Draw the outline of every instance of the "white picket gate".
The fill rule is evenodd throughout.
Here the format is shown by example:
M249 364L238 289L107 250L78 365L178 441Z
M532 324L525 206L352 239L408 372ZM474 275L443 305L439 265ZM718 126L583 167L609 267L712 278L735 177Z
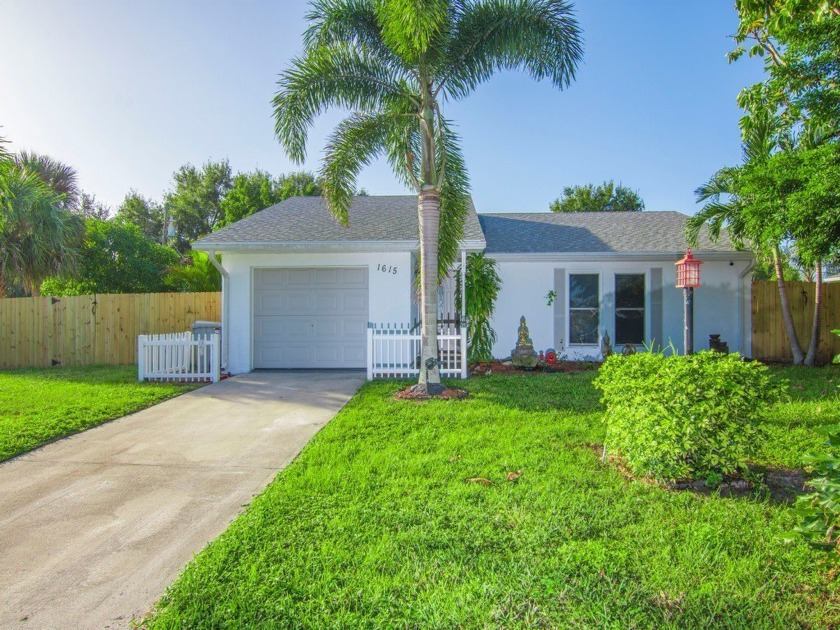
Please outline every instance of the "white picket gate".
M205 381L218 382L220 378L220 336L216 333L205 335L196 335L190 332L181 333L138 336L138 378L141 382L147 380L196 381Z
M368 323L367 362L367 374L368 380L379 378L407 378L418 376L420 372L421 335L419 330L414 330L407 324L378 324ZM439 330L438 337L439 357L441 361L440 372L442 377L467 378L467 347L466 330L463 326L452 330Z

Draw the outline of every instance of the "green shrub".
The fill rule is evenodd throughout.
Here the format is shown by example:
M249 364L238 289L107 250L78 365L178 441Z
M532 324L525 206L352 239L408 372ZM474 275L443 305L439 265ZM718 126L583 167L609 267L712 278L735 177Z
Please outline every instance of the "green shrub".
M603 391L602 401L606 404L607 447L621 454L636 475L653 477L660 480L693 479L717 479L743 469L755 450L760 434L759 423L770 403L781 399L783 387L774 381L768 369L759 363L741 361L738 354L726 355L707 351L688 356L646 352L628 356L612 355L604 363L594 384Z
M795 510L801 518L801 523L796 529L811 545L831 551L840 548L840 429L829 433L827 442L828 452L823 455L806 455L804 463L817 477L808 483L815 489L813 493L800 497L795 504Z

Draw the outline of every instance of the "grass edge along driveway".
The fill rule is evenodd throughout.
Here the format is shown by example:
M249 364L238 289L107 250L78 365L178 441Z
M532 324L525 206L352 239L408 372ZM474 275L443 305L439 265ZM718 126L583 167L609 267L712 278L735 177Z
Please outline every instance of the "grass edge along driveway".
M789 507L760 499L734 499L670 491L628 480L601 463L590 445L603 440L603 413L590 373L576 374L480 377L465 382L473 397L466 401L396 402L391 399L401 382L369 383L218 539L198 555L143 623L146 628L546 627L727 628L830 627L840 622L840 589L834 575L819 562L821 555L801 542L785 543L781 536L795 523ZM793 401L774 408L760 464L784 464L795 449L821 443L815 428L840 421L837 371L804 372L785 371L805 384L792 388Z
M135 366L93 366L95 367L27 369L0 372L0 462L29 451L45 444L135 412L196 388L198 384L152 383L139 383Z

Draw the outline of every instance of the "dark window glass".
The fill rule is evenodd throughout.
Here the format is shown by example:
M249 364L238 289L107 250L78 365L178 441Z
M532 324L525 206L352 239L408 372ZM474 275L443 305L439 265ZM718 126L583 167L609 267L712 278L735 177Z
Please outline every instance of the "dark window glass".
M569 279L570 321L570 344L598 345L599 340L599 276L595 274L570 274Z
M645 274L617 274L615 291L616 299L615 324L615 343L620 345L629 344L640 345L644 343L645 337Z
M570 274L570 308L598 308L599 303L598 296L598 274Z
M644 308L645 296L645 276L642 274L616 274L616 308Z

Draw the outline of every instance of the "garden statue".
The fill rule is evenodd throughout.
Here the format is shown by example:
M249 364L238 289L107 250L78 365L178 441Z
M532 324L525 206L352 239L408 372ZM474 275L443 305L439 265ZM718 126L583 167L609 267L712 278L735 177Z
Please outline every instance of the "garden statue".
M633 345L628 343L623 347L622 351L622 355L624 356L628 356L632 355L636 353L636 347Z
M611 355L613 354L613 348L611 342L610 336L606 330L604 330L604 334L601 339L601 343L600 345L602 358L605 360Z
M514 366L531 369L537 366L539 362L539 354L534 350L533 343L530 337L525 317L523 315L520 319L520 323L518 331L518 337L515 349L511 352L511 361Z

